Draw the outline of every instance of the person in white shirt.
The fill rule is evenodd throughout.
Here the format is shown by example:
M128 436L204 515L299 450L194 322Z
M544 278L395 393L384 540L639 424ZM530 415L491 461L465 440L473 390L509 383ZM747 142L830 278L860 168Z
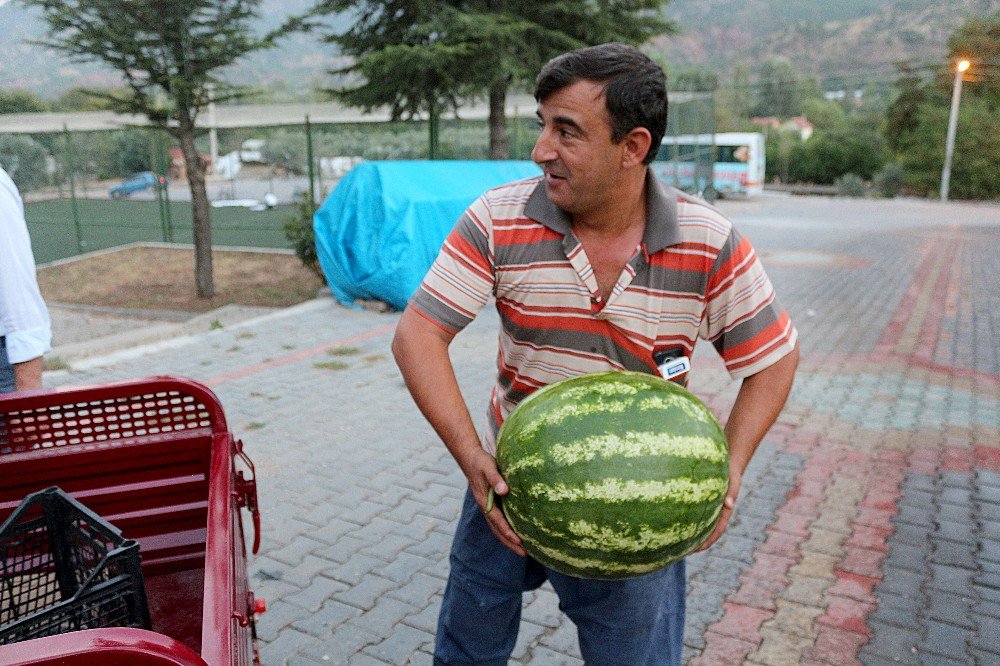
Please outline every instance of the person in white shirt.
M15 185L7 173L0 166L0 393L42 389L42 356L51 349L51 324L48 312L39 290L29 236L24 216L23 202Z

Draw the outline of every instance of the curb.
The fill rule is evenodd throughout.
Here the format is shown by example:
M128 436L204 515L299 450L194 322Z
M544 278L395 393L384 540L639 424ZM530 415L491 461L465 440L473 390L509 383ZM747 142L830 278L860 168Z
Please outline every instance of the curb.
M60 376L55 374L104 366L123 360L134 358L163 349L174 348L195 342L207 333L225 329L229 330L238 329L307 312L336 303L330 298L318 298L286 308L279 309L249 308L244 306L228 305L209 312L197 315L182 323L161 324L107 336L91 341L56 347L49 352L48 357L58 358L67 363L68 370L47 371L45 375Z
M78 254L44 263L37 264L36 269L42 269L70 264L88 259L121 251L138 248L172 249L193 250L195 245L186 243L168 243L156 241L139 241ZM212 251L237 252L269 254L295 255L295 250L287 248L266 248L247 246L234 246L212 245Z

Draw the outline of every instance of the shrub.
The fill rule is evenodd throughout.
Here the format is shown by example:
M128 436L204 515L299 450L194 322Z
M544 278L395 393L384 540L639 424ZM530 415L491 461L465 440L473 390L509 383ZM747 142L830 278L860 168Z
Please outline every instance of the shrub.
M21 89L14 89L12 90L0 90L0 114L27 113L42 112L47 110L45 102L32 92Z
M295 251L304 266L325 280L317 255L313 223L313 210L307 193L302 193L296 197L294 204L294 213L286 218L283 227L286 236L293 245Z
M127 129L113 134L113 146L108 171L109 177L125 177L132 173L156 169L151 163L152 147L152 140L149 131L142 129Z
M874 175L872 184L875 191L881 196L885 198L893 198L899 195L904 185L904 169L899 163L891 162L885 165L879 172Z
M30 137L21 135L0 136L0 164L19 188L23 192L47 185L49 181L46 163L48 154L44 147Z
M818 131L807 141L792 148L789 160L789 181L794 182L806 182L824 184L834 183L838 178L847 174L854 174L863 179L870 179L885 163L885 147L883 138L875 131L855 128L823 132Z
M838 178L835 183L837 188L838 196L851 197L864 197L866 193L866 188L864 182L860 176L852 173L848 173Z
M789 182L789 160L793 150L802 142L797 132L782 130L774 130L768 133L765 143L765 177L767 181L773 181L777 179L783 182Z
M996 130L1000 117L1000 112L986 101L971 97L961 102L950 180L950 199L995 199L1000 197L1000 134ZM934 107L928 104L920 106L917 110L914 130L902 138L899 160L905 170L904 183L909 190L926 195L936 196L939 190L944 158L949 109Z

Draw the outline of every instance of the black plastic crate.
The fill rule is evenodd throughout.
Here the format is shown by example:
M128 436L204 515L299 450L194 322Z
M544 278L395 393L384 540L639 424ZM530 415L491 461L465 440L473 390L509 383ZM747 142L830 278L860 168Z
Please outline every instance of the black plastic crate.
M151 624L144 584L138 542L121 537L121 531L56 487L29 494L0 527L0 645L73 631L106 627L133 627L149 629Z

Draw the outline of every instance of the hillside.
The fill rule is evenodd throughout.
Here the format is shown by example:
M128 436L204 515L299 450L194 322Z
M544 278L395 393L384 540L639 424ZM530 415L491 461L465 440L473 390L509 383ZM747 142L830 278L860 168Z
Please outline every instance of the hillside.
M72 62L62 54L30 43L45 36L45 24L37 11L27 9L15 0L6 4L0 0L0 71L0 88L22 88L30 90L44 98L54 98L67 89L76 86L104 87L121 85L117 75L97 64ZM286 38L274 49L249 56L232 67L225 75L235 84L270 88L290 99L306 99L317 84L330 84L324 80L326 71L339 65L332 46L321 43L315 35L296 34ZM314 4L312 0L263 0L260 32L275 28L288 16L305 11ZM330 19L330 25L343 24L344 19Z
M791 60L805 76L814 76L828 89L872 80L891 81L895 75L893 63L904 59L922 63L939 62L946 52L947 35L969 15L1000 11L1000 0L850 0L789 2L785 0L673 0L665 6L665 14L681 26L683 34L655 39L649 48L665 56L673 70L695 67L716 71L722 80L728 80L735 64L744 64L751 74L767 57L782 56ZM59 55L28 43L44 35L44 22L18 2L0 3L0 88L26 88L48 99L73 86L117 86L118 77L96 65L71 62ZM235 83L271 88L275 96L291 100L308 99L316 86L330 84L325 72L338 64L331 46L323 44L313 35L295 35L282 42L278 48L251 56L233 67L227 75ZM263 0L261 30L277 25L287 15L305 10L313 0ZM341 26L348 19L336 19Z
M792 61L804 76L814 76L827 88L857 81L894 78L895 62L905 60L921 63L934 63L945 57L947 36L970 15L1000 11L1000 0L854 0L788 2L784 0L673 0L665 7L665 14L678 23L683 31L681 35L655 40L652 48L663 55L676 68L705 67L718 73L723 80L728 79L734 66L741 63L752 73L767 57L782 56Z

